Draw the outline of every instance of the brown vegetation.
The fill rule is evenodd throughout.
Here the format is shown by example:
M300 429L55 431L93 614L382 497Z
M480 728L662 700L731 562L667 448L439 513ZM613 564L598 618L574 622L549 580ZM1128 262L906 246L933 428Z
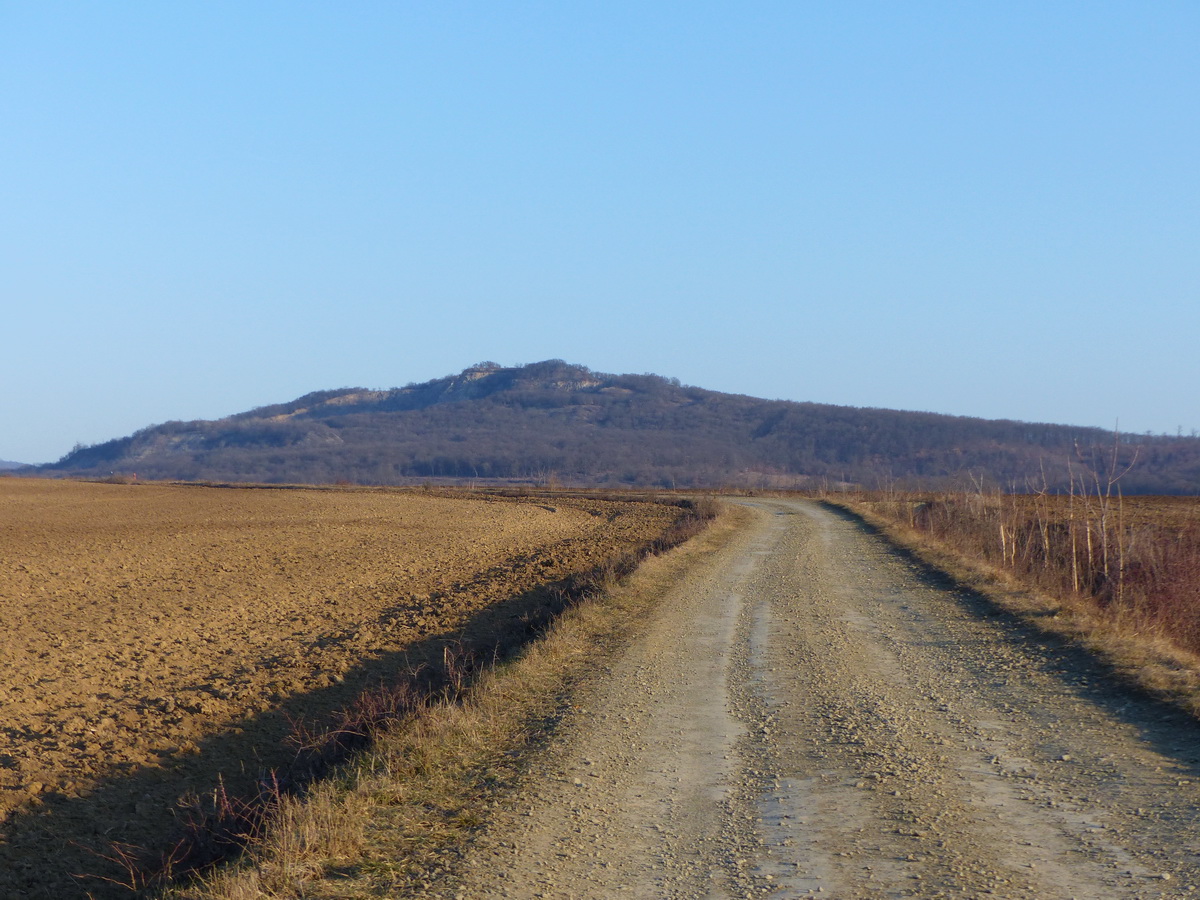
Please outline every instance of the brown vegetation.
M999 599L1000 604L1037 622L1038 626L1083 641L1123 673L1143 686L1200 713L1200 501L1194 497L1122 497L1114 479L1093 479L1090 491L1085 481L1077 491L1061 494L1042 492L1019 495L980 491L931 493L881 492L829 496L828 500L859 514L937 566ZM1012 587L1028 592L1015 596Z
M213 855L213 847L176 845L181 826L218 844L258 831L264 796L286 815L291 806L277 802L365 742L373 729L414 706L406 691L430 697L462 680L461 661L498 653L544 628L582 574L624 567L629 553L658 544L693 511L629 500L474 497L354 490L239 489L9 480L0 489L0 536L6 551L0 578L0 646L5 668L0 745L0 895L75 897L85 890L75 876L88 871L100 878L86 887L98 896L144 879L142 850L175 835L175 864L191 865L180 854ZM363 692L414 672L406 686ZM176 808L182 793L202 798ZM446 648L465 648L461 660Z
M551 483L675 487L807 488L822 482L874 486L899 479L924 486L957 483L963 472L985 473L991 483L1008 486L1043 473L1051 486L1066 487L1071 478L1065 461L1073 451L1108 444L1108 434L1098 429L760 399L705 390L652 375L610 375L552 360L512 369L487 363L446 378L387 391L356 389L325 391L215 421L169 422L93 447L80 447L42 472L104 477L115 471L162 479L327 483L409 484L433 478L464 483L519 481L545 486ZM1136 454L1140 463L1124 482L1126 490L1171 494L1200 491L1200 439L1123 434L1115 447L1124 462Z
M944 494L871 501L871 507L886 516L1019 577L1028 584L1052 594L1084 602L1097 612L1132 629L1163 635L1184 650L1200 653L1200 502L1193 498L1112 498L1089 496Z

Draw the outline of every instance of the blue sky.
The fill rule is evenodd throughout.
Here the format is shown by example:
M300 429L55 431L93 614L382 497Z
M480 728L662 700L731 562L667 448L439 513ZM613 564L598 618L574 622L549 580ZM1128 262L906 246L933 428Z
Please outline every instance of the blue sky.
M654 372L707 388L767 397L1168 432L1200 428L1200 6L1194 3L604 3L0 2L0 459L37 462L165 420L218 417L316 390L358 385L380 389L443 376L485 359L511 365L556 357L608 372Z

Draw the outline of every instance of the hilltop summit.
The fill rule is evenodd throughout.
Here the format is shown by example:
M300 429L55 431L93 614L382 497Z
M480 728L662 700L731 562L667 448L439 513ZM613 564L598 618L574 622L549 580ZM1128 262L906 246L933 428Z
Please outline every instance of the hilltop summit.
M1027 488L1066 484L1067 462L1102 456L1113 435L1098 429L761 399L706 390L656 375L609 375L555 359L512 368L485 361L448 377L386 390L351 388L323 391L213 421L167 422L109 442L76 450L41 472L93 476L125 471L156 479L314 483L345 482L394 484L433 479L527 481L585 485L802 487L825 483L933 482L969 476L1006 487ZM1172 493L1200 491L1200 439L1139 436L1123 439L1119 454L1131 459L1137 444L1138 464L1122 483L1126 491Z

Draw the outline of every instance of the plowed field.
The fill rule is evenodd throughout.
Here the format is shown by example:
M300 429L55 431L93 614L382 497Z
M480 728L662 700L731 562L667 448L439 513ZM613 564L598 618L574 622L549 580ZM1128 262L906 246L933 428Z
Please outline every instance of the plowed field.
M120 871L82 848L103 848L111 839L149 846L172 828L172 804L183 792L212 790L219 775L234 788L286 759L291 720L316 719L465 628L530 589L591 566L659 534L675 520L677 509L652 504L567 498L529 499L447 497L394 491L223 488L157 485L115 485L0 478L0 896L81 896L108 891L102 882L74 880L81 871L119 877Z

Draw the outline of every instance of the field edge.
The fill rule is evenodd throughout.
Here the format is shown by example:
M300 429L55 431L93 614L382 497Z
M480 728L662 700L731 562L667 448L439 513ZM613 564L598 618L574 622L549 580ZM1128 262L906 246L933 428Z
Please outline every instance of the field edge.
M380 735L373 750L309 792L303 799L283 799L273 826L261 833L242 859L187 884L167 887L153 894L163 900L246 900L263 897L296 898L387 896L417 896L427 893L435 881L445 878L490 817L488 811L516 795L531 756L546 745L560 718L571 709L572 690L618 651L681 572L701 564L736 533L751 513L744 508L717 503L707 527L672 547L656 546L627 577L606 579L559 615L547 629L513 658L485 671L458 701L442 701L421 710L403 724Z

